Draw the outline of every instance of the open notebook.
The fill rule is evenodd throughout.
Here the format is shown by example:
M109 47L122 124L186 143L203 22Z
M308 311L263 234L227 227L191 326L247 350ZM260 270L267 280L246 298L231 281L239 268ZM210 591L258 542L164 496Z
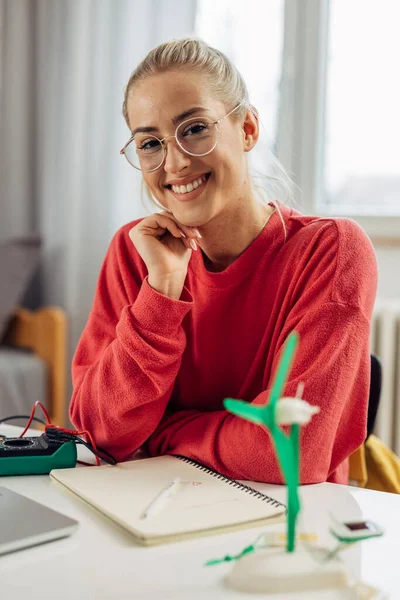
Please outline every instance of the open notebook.
M278 501L251 488L217 473L185 457L163 456L126 462L113 466L107 465L98 467L51 470L50 478L71 491L105 515L132 533L136 542L145 545L153 545L262 525L283 520L287 508ZM159 493L164 488L176 477L182 478L173 494L165 503L161 511L144 519L143 514L146 508Z

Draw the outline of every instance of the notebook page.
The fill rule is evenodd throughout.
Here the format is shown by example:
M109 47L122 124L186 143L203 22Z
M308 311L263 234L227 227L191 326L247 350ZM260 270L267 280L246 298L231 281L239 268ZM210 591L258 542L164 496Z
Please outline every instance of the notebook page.
M113 466L107 465L99 467L52 470L51 476L99 510L142 538L153 537L173 537L183 533L220 528L276 516L285 512L284 507L268 503L192 465L172 456L162 456L154 458L130 461ZM172 496L167 499L161 511L146 519L142 518L144 510L154 499L175 477L181 477L181 481L176 487Z

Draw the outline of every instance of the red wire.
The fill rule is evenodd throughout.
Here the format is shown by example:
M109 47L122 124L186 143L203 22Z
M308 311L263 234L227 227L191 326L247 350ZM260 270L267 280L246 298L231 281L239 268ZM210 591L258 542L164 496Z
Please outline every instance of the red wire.
M44 414L48 425L52 425L51 424L50 418L46 409L39 401L36 401L33 406L30 415L30 417L27 424L25 428L19 437L23 437L26 432L31 424L37 407L39 406Z
M58 430L62 432L78 436L86 435L93 449L98 453L97 447L89 431L84 430L80 431L67 429L56 425L52 424L48 413L46 409L40 401L36 401L33 406L30 415L28 422L25 428L19 437L22 438L28 429L32 422L37 407L40 407L45 416L47 423L45 426L45 430L50 427ZM95 456L97 465L100 466L100 460L98 456ZM92 466L92 464L81 461L77 461L83 464Z

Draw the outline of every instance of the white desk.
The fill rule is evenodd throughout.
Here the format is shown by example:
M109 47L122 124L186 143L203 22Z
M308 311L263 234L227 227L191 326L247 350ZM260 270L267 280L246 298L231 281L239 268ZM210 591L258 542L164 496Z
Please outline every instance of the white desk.
M232 566L228 563L212 567L203 567L206 560L238 552L255 538L259 530L253 529L212 537L149 548L137 547L128 534L79 500L61 490L46 476L0 477L1 484L80 521L80 530L69 538L0 557L0 596L19 600L31 598L66 600L94 599L195 600L254 599L260 597L230 591L224 587L222 579ZM363 581L384 589L392 599L400 599L400 496L326 483L302 488L303 513L299 530L318 532L320 542L334 546L334 540L328 532L328 510L333 510L339 518L359 519L370 518L380 524L386 532L382 538L368 540L344 551L342 555L357 576ZM283 501L287 500L284 487L257 483L255 487ZM0 432L8 436L18 435L21 429L3 425ZM283 530L283 525L270 526ZM337 600L341 597L337 594L331 597Z

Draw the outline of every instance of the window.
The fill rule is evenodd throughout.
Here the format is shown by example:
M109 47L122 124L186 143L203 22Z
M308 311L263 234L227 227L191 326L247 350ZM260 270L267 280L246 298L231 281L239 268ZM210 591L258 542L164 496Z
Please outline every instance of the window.
M259 111L261 126L259 143L250 155L253 168L262 175L266 175L267 148L273 149L276 140L279 99L279 87L281 78L284 16L284 0L203 0L198 0L195 31L197 35L213 46L225 53L238 69L244 78L249 92L250 101Z
M350 216L358 221L371 236L399 238L400 227L400 151L397 147L400 139L400 86L398 74L400 3L396 0L382 0L378 2L331 0L199 0L197 4L196 34L226 53L238 67L247 82L252 102L258 109L265 128L253 161L259 171L265 174L267 145L273 150L296 184L298 207L307 214Z
M400 82L399 73L400 39L399 30L400 6L397 0L382 0L378 2L331 0L329 10L329 46L327 68L323 202L327 211L334 214L373 215L400 215Z

